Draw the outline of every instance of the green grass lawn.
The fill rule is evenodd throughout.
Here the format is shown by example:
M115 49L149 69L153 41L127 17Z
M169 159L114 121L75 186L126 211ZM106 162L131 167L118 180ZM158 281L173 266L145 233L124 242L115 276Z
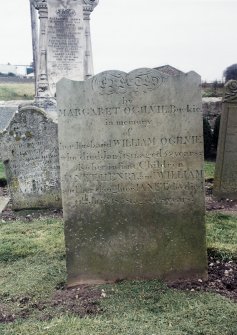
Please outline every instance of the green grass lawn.
M34 99L35 91L34 83L0 83L0 100L6 101L13 100L32 100Z
M222 213L209 213L207 217L206 223L207 227L207 241L209 249L215 250L221 257L225 258L225 257L229 258L233 257L233 258L237 259L237 217L232 215L226 215Z
M181 291L170 289L163 283L157 280L143 282L132 281L96 287L100 291L104 290L105 297L98 300L100 313L83 317L61 310L56 306L47 305L43 308L33 308L41 302L49 302L56 291L56 287L60 287L66 278L64 241L63 234L63 221L59 219L42 219L37 221L27 222L0 222L0 311L19 313L26 311L29 315L25 317L20 317L13 323L0 324L0 335L7 335L116 335L225 335L237 335L237 304L225 297L212 293ZM220 214L207 214L207 237L208 247L215 250L224 257L235 257L237 253L237 217ZM47 319L48 312L52 315L51 320Z
M215 162L211 161L205 161L204 165L204 169L205 179L207 179L214 178L215 168Z
M0 179L4 179L5 178L5 174L3 164L0 160Z

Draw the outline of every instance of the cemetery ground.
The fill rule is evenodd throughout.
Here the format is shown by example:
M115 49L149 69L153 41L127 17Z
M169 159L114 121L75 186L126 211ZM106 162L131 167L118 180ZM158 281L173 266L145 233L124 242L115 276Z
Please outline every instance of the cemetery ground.
M213 335L237 335L237 207L235 203L212 203L208 200L206 217L209 277L207 282L198 281L185 283L165 284L158 280L148 281L124 281L113 284L92 286L83 286L69 290L65 289L66 274L62 211L22 211L13 213L10 209L4 213L0 221L0 334L5 335L15 334L40 335L73 335L80 334L137 335L141 334L172 335L194 335L198 334ZM211 185L213 178L214 162L206 162L205 166L207 199L210 199Z
M0 77L0 101L21 100L33 100L35 93L34 83L32 79L20 79L17 77ZM219 97L223 95L223 84L216 85L213 83L203 83L202 88L202 97Z
M0 80L0 101L21 100L33 100L35 95L34 90L34 84L32 81L28 80L23 80L19 82L17 79L12 78L11 81L7 82L1 80L1 77Z

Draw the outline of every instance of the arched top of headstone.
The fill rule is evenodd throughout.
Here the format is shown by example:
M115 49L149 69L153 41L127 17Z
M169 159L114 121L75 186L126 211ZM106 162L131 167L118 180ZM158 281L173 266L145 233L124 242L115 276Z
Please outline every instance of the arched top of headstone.
M86 5L90 5L94 8L98 5L99 1L100 0L83 0Z
M73 2L79 2L87 8L84 9L91 11L98 5L99 1L100 0L59 0L58 3L59 7L61 5L65 7L67 7ZM43 7L47 7L48 3L48 0L30 0L30 2L34 5L36 9L38 9L43 6Z
M167 83L165 82L172 81L179 82L183 78L188 78L186 79L197 83L197 85L200 84L200 75L193 71L186 73L181 72L174 75L169 74L154 68L139 68L127 73L122 71L114 70L104 71L86 80L88 86L89 84L92 90L98 94L102 96L109 96L115 94L125 94L129 91L133 94L147 93L156 90L160 90L158 89ZM64 78L63 78L58 82L65 81L70 81L72 86L77 82Z

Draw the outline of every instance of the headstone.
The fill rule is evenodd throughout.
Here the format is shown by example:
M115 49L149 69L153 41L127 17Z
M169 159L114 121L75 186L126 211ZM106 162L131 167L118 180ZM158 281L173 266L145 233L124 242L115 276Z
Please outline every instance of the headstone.
M221 116L218 145L216 164L213 193L215 197L219 199L226 198L230 199L235 200L237 199L237 81L231 79L225 86L225 92L223 102L223 108Z
M72 0L66 1L48 0L48 29L47 38L48 36L47 55L48 79L52 96L54 96L56 92L56 82L64 77L74 80L84 80L84 60L85 40L84 35L83 12L83 7L79 1Z
M57 124L48 118L43 111L35 107L25 107L15 114L6 130L0 134L0 158L4 163L8 185L12 202L12 206L14 210L33 208L61 208L60 171L59 164Z
M163 73L169 75L173 75L173 76L182 74L185 73L176 68L169 65L162 65L164 66L157 67L154 69L158 70Z
M56 82L64 77L74 80L83 80L93 75L92 49L91 45L90 28L90 14L97 5L99 0L30 0L31 6L38 10L39 14L40 27L38 40L35 42L35 13L32 7L31 11L32 25L34 57L38 63L36 66L37 71L36 98L35 105L45 110L47 114L56 121L57 120L56 107ZM35 55L38 51L38 55Z
M15 112L18 109L15 107L10 107L0 106L0 132L4 130L6 128Z
M97 283L110 282L122 279L147 279L160 278L168 280L198 278L206 278L206 256L204 216L203 139L200 84L200 76L193 72L176 76L170 76L156 70L146 69L138 69L128 74L118 71L110 71L99 74L83 82L78 82L62 79L57 86L57 96L59 112L59 135L61 179L65 229L68 281L69 286L87 283Z

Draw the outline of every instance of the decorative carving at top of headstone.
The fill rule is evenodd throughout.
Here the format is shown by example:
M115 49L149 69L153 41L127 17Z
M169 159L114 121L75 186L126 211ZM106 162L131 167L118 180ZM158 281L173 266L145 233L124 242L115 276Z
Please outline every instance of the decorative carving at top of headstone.
M164 65L164 66L157 67L154 69L158 70L163 73L174 76L177 75L183 74L185 73L172 66L168 65Z
M47 8L47 0L32 0L36 9L45 8Z
M92 12L97 5L98 5L99 1L100 0L83 0L84 4L84 10L87 11Z
M145 68L143 68L127 73L119 71L109 71L102 72L100 76L94 76L92 80L92 85L94 90L99 92L101 96L102 95L124 94L129 91L133 91L133 93L146 93L150 91L156 90L159 86L165 82L168 76L160 72Z
M223 102L232 103L236 103L237 101L237 81L235 80L229 80L225 85L225 92Z

